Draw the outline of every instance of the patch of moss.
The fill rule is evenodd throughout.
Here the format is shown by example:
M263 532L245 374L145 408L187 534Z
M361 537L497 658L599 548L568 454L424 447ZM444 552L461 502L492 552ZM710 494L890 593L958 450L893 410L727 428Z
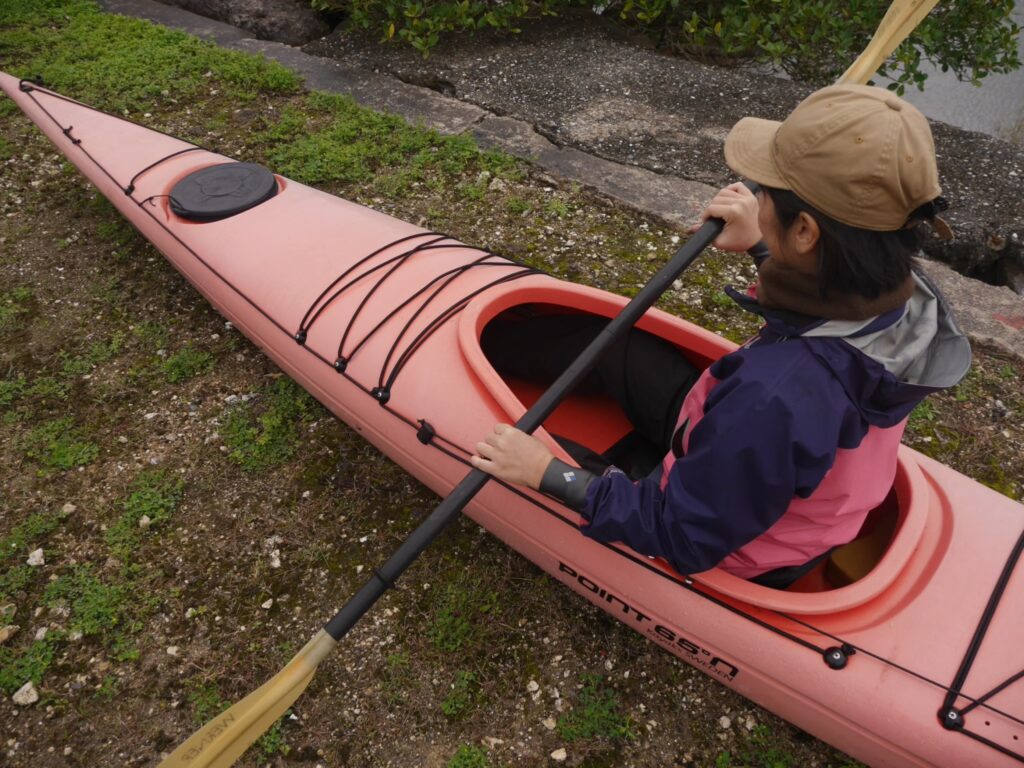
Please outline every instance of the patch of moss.
M58 638L56 633L48 633L45 638L33 642L26 648L18 650L5 645L0 646L0 691L7 695L12 694L29 681L39 685L54 659L57 648Z
M619 713L620 707L616 693L605 684L602 676L588 673L582 680L583 686L572 709L558 719L558 730L562 737L570 742L580 739L596 739L612 742L619 742L633 739L636 735L632 719Z
M447 652L454 652L474 643L480 637L480 623L501 612L497 593L472 584L468 586L456 583L450 585L444 590L436 608L428 632L430 639L438 649Z
M447 764L447 768L491 768L491 764L485 751L481 747L465 744L461 744Z
M213 368L214 358L210 353L195 348L190 345L187 345L180 350L166 359L162 365L162 369L168 382L173 384L183 382L209 372Z
M99 446L84 438L83 430L75 426L72 417L65 417L46 422L33 430L19 443L27 458L36 460L48 468L67 470L92 463L99 456Z
M229 450L229 457L246 471L255 472L278 464L290 458L295 452L301 439L301 427L312 420L316 407L315 400L290 379L280 378L264 389L255 403L243 403L228 410L222 433Z
M25 552L58 527L66 515L60 511L42 511L33 513L26 519L14 527L9 534L0 539L0 563L15 557Z
M19 326L21 318L29 313L29 304L34 298L31 290L21 287L0 294L0 335L13 331Z
M143 473L134 483L130 494L122 503L122 512L116 522L106 530L105 539L113 555L123 561L129 560L133 555L142 537L142 531L138 525L143 518L148 518L150 528L156 527L168 520L180 503L184 485L183 479L170 477L163 471L149 471Z

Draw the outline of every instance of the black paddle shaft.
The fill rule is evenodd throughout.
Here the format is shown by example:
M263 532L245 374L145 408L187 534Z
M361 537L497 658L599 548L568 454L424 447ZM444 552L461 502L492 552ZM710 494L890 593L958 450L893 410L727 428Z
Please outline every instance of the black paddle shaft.
M591 370L605 352L630 329L723 229L725 223L719 219L710 219L681 247L673 257L600 333L518 421L515 426L526 433L532 433L546 420L562 401ZM473 469L414 531L374 575L323 628L336 640L340 640L384 593L394 582L441 533L491 478L487 473Z

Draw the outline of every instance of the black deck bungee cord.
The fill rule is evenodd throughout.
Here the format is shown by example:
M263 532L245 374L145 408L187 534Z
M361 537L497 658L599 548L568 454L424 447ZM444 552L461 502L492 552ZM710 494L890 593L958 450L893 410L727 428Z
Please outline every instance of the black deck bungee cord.
M350 353L348 357L344 356L344 346L358 318L369 301L387 280L402 266L415 255L429 250L442 249L456 249L467 248L479 251L484 250L468 246L449 244L439 245L434 241L414 248L406 252L390 258L366 271L335 292L330 301L337 297L343 291L386 266L391 266L365 294L350 317L339 342L337 356L338 360L349 360L354 352ZM365 337L357 346L361 347L366 340ZM320 308L326 307L329 301ZM485 257L490 255L485 252Z
M110 172L89 153L82 144L81 140L70 136L71 126L66 129L38 100L31 92L38 91L54 98L83 107L92 111L120 119L124 119L40 87L28 80L20 80L19 87L80 151L112 182L129 196L136 204L155 224L166 232L200 263L273 325L293 340L298 335L291 332L215 269L169 228L144 207L144 202L149 202L157 196L152 196L143 201L136 200L132 195L134 190L130 191L113 177ZM996 693L1024 676L1024 671L1013 676L982 697L975 699L958 690L954 691L955 686L946 686L877 654L855 645L844 642L839 638L794 616L770 609L763 609L770 613L793 622L825 637L829 637L858 652L946 691L948 695L946 700L962 698L972 702L970 709L979 706L1007 718L1016 723L1024 725L1024 720L1008 714L984 702ZM779 628L728 603L705 591L708 587L689 577L679 578L642 560L635 555L624 551L610 544L603 545L622 556L703 597L713 603L816 652L822 653L823 649L803 639L790 634ZM1005 579L1001 578L997 584L975 636L976 643L972 643L957 675L957 679L966 677L999 599L1024 544L1024 533L1022 533L1014 552L1004 568ZM1012 751L980 735L961 727L956 729L961 733L1023 763L1024 755ZM568 524L580 528L577 523L505 483L500 484L536 506ZM430 439L429 444L446 455L465 464L469 462L439 444L439 440L469 456L469 452L447 439L438 436L438 439ZM422 420L417 421L410 418L381 402L388 412L415 430L420 429ZM374 396L375 392L346 374L346 379L364 393ZM324 364L333 367L334 363L303 344L304 349ZM488 285L472 294L457 311L462 309L471 297L508 279L503 279ZM158 129L149 128L151 130L184 143L190 143ZM395 242L400 242L420 236L435 234L426 232L412 235ZM418 348L415 341L403 354L407 356L414 345ZM376 251L373 255L394 244L394 242ZM529 270L526 274L539 272L539 270ZM197 145L193 145L192 149L204 149ZM320 297L321 298L330 290L329 286ZM366 257L359 263L364 263L371 257ZM449 319L451 315L447 315L442 321ZM306 319L313 308L307 311ZM962 687L963 680L959 680Z
M408 306L437 283L443 280L442 285L423 301L396 336L386 356L383 366L386 368L397 346L410 327L437 295L468 270L478 266L512 266L508 261L503 259L497 262L487 262L487 258L492 258L492 254L486 254L473 261L450 269L437 275L387 313L352 349L346 358L350 360L366 342L379 331L397 314Z
M378 387L378 391L389 393L401 371L426 340L442 325L465 308L472 299L490 288L534 274L539 274L538 270L528 267L524 267L518 272L512 273L492 281L476 289L451 306L439 315L419 333L399 357L386 381L383 381L384 370L381 374L381 382Z
M439 233L425 231L404 237L380 247L371 253L355 262L330 284L326 287L308 309L299 325L299 332L294 336L303 344L310 327L333 300L352 283L348 284L337 291L324 303L320 304L332 289L359 267L389 248L417 237L428 236L436 237L429 243L435 243L445 239L453 239ZM400 256L410 253L410 250L398 255ZM358 281L361 277L352 282Z
M131 195L135 189L135 182L143 175L154 168L168 160L186 153L204 149L202 146L195 145L169 154L152 163L136 173L130 180L128 185L124 189L125 195Z

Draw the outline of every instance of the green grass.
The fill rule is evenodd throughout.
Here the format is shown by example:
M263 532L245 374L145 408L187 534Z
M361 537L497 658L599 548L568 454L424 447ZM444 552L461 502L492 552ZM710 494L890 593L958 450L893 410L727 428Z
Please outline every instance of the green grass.
M219 49L188 35L139 20L103 14L96 3L85 0L5 0L0 6L0 59L5 61L4 69L19 76L41 75L47 86L107 111L149 111L188 102L216 91L237 102L247 102L260 93L289 93L298 90L299 77L278 64L256 56Z
M499 597L497 592L456 584L452 584L444 591L435 609L433 619L428 630L429 638L440 651L454 652L473 644L479 635L482 623L499 612Z
M480 747L465 744L461 744L447 765L447 768L490 768L491 764L488 759L487 753Z
M195 348L190 345L187 345L180 350L163 361L162 370L168 382L173 384L183 382L204 374L213 369L214 357L209 353Z
M97 637L108 642L120 642L125 632L135 628L132 616L135 597L132 584L124 582L108 582L98 576L91 565L76 565L46 587L43 600L47 606L65 605L72 611L67 626L70 631L79 631L86 637Z
M474 705L478 691L478 684L475 673L463 670L458 670L455 675L449 694L442 702L441 709L444 715L450 719L457 719L465 715Z
M60 511L42 511L33 513L24 521L14 527L10 533L0 539L0 563L27 553L41 539L58 527L66 515Z
M184 481L180 478L170 478L164 471L149 471L143 473L135 482L129 495L122 503L122 511L117 521L105 532L105 539L113 555L122 560L128 560L132 557L143 535L138 523L146 516L150 521L150 529L157 527L168 519L179 505L182 496Z
M31 291L26 288L16 288L0 295L0 334L15 330L20 324L20 318L29 312L28 304L33 298Z
M110 339L92 344L87 352L83 355L72 356L65 352L61 352L62 365L61 370L61 375L66 378L71 378L84 375L91 372L95 367L114 358L124 348L125 334L119 331L113 334Z
M743 730L739 730L739 739L743 744L734 752L728 751L719 753L716 758L715 768L793 768L795 765L793 756L787 749L780 745L780 741L768 726L761 724L749 733ZM855 768L859 764L849 763L842 768Z
M46 422L33 430L19 442L26 456L37 461L47 468L63 470L67 470L92 463L99 456L99 446L83 438L83 431L75 426L71 417L64 417Z
M256 403L243 403L229 409L221 432L229 449L229 457L246 471L256 472L284 462L295 453L302 438L302 426L312 420L316 407L315 400L289 379L281 378L263 389Z
M56 633L51 632L42 640L33 641L28 647L20 651L5 645L0 647L0 691L7 695L12 694L30 680L36 685L40 684L45 674L53 662L59 639Z
M26 589L33 581L39 570L23 563L12 567L0 575L0 600L5 600Z
M633 739L635 735L634 724L630 717L621 714L617 696L613 690L606 686L602 677L595 674L588 674L583 677L583 686L572 709L560 717L557 724L558 732L565 740L570 742L582 739L598 739L611 742L619 742Z
M275 170L298 181L314 184L327 182L358 183L379 179L379 191L391 197L401 196L420 180L430 183L430 176L452 177L485 170L493 174L514 174L517 162L505 154L480 151L470 137L443 136L435 131L409 126L400 118L359 107L350 97L323 93L310 93L300 106L286 108L277 122L264 131L261 138L269 144L268 159Z

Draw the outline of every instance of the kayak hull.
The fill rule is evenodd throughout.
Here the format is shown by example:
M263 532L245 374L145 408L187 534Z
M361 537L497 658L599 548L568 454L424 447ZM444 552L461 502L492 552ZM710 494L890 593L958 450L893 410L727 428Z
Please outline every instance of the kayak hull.
M562 281L279 176L276 196L236 216L213 223L187 222L172 213L166 195L188 173L231 160L0 74L0 86L119 210L231 322L326 407L436 493L444 495L466 475L471 447L498 421L515 421L528 407L523 391L494 373L479 346L480 333L490 320L510 308L531 303L613 317L626 299ZM490 482L466 509L468 516L558 580L664 648L764 707L872 766L1009 766L1024 763L1024 689L1020 683L1001 689L964 717L964 729L944 729L938 716L1024 527L1024 507L904 446L890 505L897 529L886 552L867 576L846 587L806 592L768 590L715 570L687 577L620 545L603 545L581 536L579 515L540 494ZM1024 594L1024 568L1012 568L953 708L963 709L1024 667L1024 619L1018 607ZM653 309L638 325L677 344L694 362L704 365L733 349L733 344L696 326ZM574 414L593 405L577 398L548 421L571 426ZM547 431L537 435L568 460Z

